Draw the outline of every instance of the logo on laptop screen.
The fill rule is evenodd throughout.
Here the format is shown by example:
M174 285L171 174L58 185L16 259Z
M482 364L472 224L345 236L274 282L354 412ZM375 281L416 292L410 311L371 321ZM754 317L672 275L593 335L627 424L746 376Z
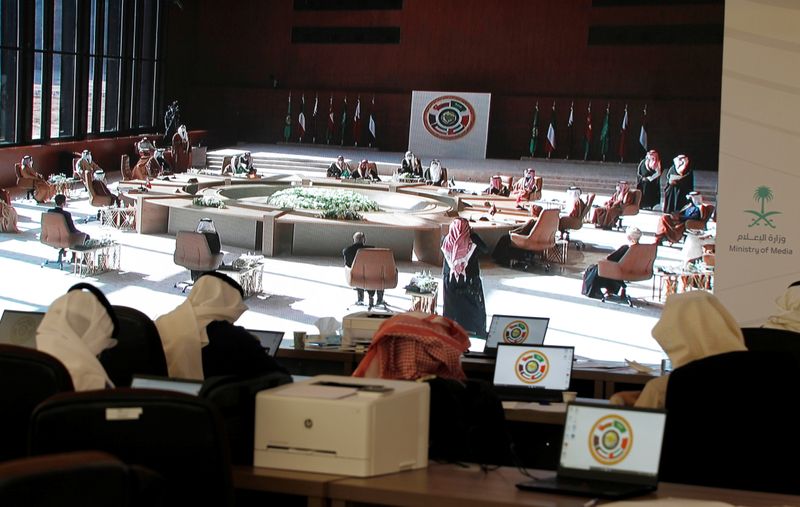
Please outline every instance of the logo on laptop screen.
M604 465L614 465L623 461L629 453L633 443L632 427L624 417L614 414L610 414L599 419L592 428L589 435L589 447L592 457L598 462Z
M515 320L506 325L503 331L502 336L503 342L509 344L519 344L524 343L530 332L528 324L521 320Z
M527 384L535 384L543 380L547 375L549 371L549 361L546 355L540 351L536 350L528 350L519 356L515 365L515 372L519 380Z
M459 139L469 133L475 122L475 114L473 106L467 101L459 96L439 96L428 104L423 113L423 123L427 131L435 137L445 140Z

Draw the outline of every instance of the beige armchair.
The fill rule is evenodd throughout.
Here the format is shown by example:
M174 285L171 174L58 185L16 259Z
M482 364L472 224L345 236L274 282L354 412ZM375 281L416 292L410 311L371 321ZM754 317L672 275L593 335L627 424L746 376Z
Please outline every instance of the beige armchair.
M351 267L345 267L345 275L347 283L350 287L367 290L383 290L397 287L398 281L398 274L392 250L387 248L362 248L357 251Z
M715 209L715 205L704 203L700 205L701 218L696 220L692 219L685 221L685 230L698 231L702 231L706 230L708 221L713 216Z
M543 252L555 247L555 238L559 223L559 210L554 208L543 210L540 214L535 224L527 235L510 232L511 245L519 249L534 252ZM549 271L550 265L545 262L545 269Z
M601 259L598 263L598 276L604 277L610 279L624 282L649 280L653 275L653 266L656 258L658 245L655 243L651 244L633 244L618 262L614 262L606 259ZM632 307L633 303L623 286L621 297Z
M26 198L29 199L33 198L35 194L35 188L36 178L29 177L22 172L22 165L19 163L15 163L15 172L17 185L26 191Z
M205 235L202 233L190 231L179 231L176 236L175 252L173 257L174 263L192 271L196 271L203 272L216 270L221 264L223 260L223 253L212 253ZM187 288L193 286L193 280L176 283L175 288L181 288L184 293Z
M633 201L629 204L624 205L617 221L617 226L622 231L623 227L622 216L633 216L638 215L640 210L640 206L642 195L641 190L637 189L632 189L628 191L633 197Z
M585 204L583 211L578 217L567 216L563 216L559 218L558 230L560 231L562 239L570 240L570 231L578 230L581 229L588 213L591 208L596 194L594 193L585 194L585 199L581 199ZM578 249L583 248L583 242L577 241L576 242Z
M88 237L85 233L79 232L70 233L65 217L60 213L46 212L41 215L41 227L40 242L59 250L57 260L53 261L45 261L42 266L52 263L58 263L60 269L63 269L63 258L67 248L83 244Z

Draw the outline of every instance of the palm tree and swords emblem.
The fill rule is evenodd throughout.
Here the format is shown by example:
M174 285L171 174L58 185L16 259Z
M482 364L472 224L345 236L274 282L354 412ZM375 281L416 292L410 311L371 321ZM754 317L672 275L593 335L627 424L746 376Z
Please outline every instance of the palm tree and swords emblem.
M758 225L763 221L763 225L768 226L772 228L776 227L771 218L771 216L781 214L779 211L765 211L765 203L772 200L774 196L772 189L766 186L759 186L754 190L753 199L756 201L760 201L760 211L756 210L744 210L745 213L749 213L754 216L753 220L747 227L752 227Z

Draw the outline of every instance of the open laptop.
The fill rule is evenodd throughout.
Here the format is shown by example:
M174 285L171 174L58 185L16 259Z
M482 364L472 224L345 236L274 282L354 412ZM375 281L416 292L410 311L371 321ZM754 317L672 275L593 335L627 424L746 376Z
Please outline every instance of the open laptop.
M0 320L0 343L27 347L32 348L36 348L35 340L37 329L45 313L43 312L13 310L5 309Z
M156 389L179 392L195 396L199 393L203 383L200 381L184 379L177 379L162 377L143 375L134 375L132 380L131 387L136 388Z
M470 352L470 357L496 357L498 344L510 344L541 345L544 341L550 319L546 317L534 317L503 315L493 315L490 324L483 352Z
M575 403L568 405L559 466L555 477L528 481L517 484L517 488L604 498L623 498L647 494L657 489L658 473L666 415L663 411L635 409L625 409L614 406Z
M573 365L574 347L569 346L519 345L499 344L493 381L496 392L502 401L561 401L563 391L569 388Z
M269 331L248 329L247 331L258 338L262 346L269 356L273 357L275 356L283 338L285 333L282 331Z

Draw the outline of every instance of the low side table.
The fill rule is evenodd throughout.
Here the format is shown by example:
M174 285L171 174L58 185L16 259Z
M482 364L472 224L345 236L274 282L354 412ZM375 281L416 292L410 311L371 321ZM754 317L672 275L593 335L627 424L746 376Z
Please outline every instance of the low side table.
M236 269L231 266L222 266L216 270L228 276L238 282L242 288L244 293L244 299L262 292L263 265L260 263L244 269Z
M117 207L109 206L100 209L100 216L101 226L108 227L124 231L135 230L136 224L136 207Z
M406 291L406 294L411 296L411 306L409 310L410 311L420 312L432 314L437 314L438 299L438 286L434 291L426 293L422 293L410 291Z
M68 249L68 254L72 254L73 259L72 266L72 272L82 277L89 276L120 269L120 259L121 249L118 243L109 244L92 247L75 246Z

